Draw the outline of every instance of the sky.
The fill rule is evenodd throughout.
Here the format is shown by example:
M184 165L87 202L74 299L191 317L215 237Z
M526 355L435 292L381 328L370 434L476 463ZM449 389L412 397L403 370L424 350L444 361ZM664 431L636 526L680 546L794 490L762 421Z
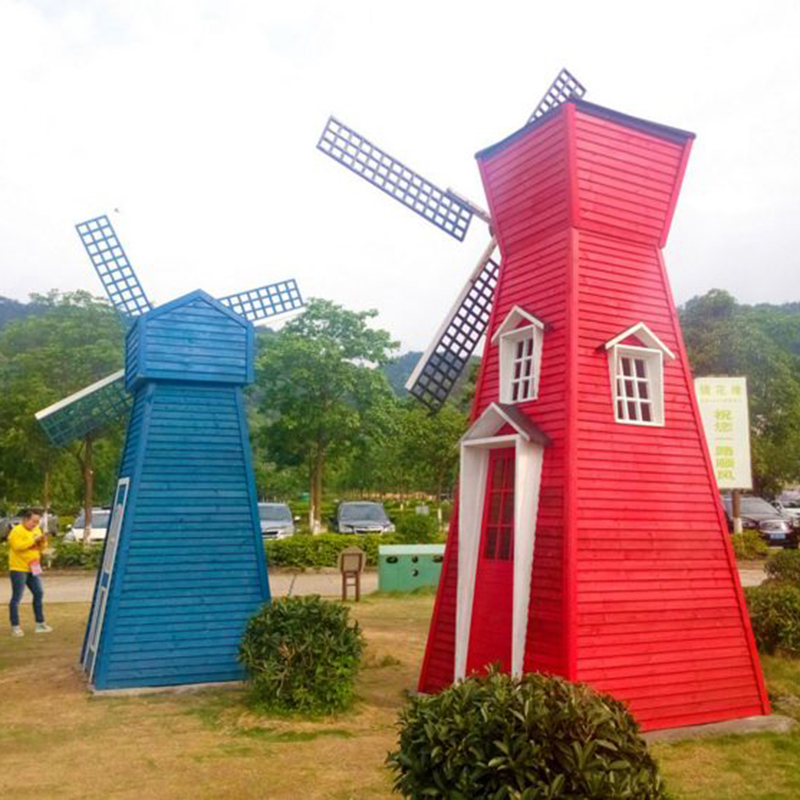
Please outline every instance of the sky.
M315 150L316 141L331 113L428 178L486 205L473 154L521 127L562 65L568 67L587 87L586 100L697 133L665 256L677 303L715 287L728 290L743 303L800 301L800 3L763 0L757 2L483 2L250 2L246 0L72 0L0 0L0 294L19 299L52 289L103 292L72 226L85 219L108 212L146 291L157 305L199 287L218 297L293 276L306 296L329 298L354 310L378 309L377 324L390 330L405 349L424 349L487 243L486 227L476 219L464 243L451 239Z

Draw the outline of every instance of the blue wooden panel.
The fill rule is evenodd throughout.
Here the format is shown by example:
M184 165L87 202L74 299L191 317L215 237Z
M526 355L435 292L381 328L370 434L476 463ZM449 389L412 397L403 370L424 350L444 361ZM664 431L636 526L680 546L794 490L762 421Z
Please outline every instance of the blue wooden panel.
M254 336L252 324L203 292L196 291L141 316L129 332L126 365L126 382L130 388L145 380L245 384L253 380Z
M221 384L145 382L137 389L131 429L122 464L134 474L95 672L95 686L100 689L240 679L243 674L235 656L247 620L269 596L241 387ZM137 324L147 323L147 314Z

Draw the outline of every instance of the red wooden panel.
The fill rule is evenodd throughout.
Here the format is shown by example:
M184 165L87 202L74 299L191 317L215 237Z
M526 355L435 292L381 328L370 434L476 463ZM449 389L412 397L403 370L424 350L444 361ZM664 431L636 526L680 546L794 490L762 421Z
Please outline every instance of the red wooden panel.
M700 423L675 309L660 254L672 217L688 154L688 140L578 103L568 103L545 120L481 156L480 166L502 259L489 333L493 332L515 304L545 321L539 399L519 406L551 439L543 468L524 669L539 669L585 680L629 703L646 729L710 721L766 712L769 708ZM605 341L643 320L678 357L664 362L665 425L661 428L620 425L614 421ZM451 544L437 599L425 666L431 677L420 685L441 686L452 676L456 573ZM472 418L498 399L498 348L486 343ZM433 644L434 630L442 631L442 644ZM499 591L488 582L480 592Z

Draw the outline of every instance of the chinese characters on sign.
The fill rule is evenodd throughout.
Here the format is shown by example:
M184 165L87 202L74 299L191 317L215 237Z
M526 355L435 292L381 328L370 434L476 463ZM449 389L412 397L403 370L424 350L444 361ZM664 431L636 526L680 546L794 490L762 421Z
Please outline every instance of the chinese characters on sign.
M695 388L708 446L719 489L752 489L750 450L749 421L746 380L742 377L706 377L695 379Z

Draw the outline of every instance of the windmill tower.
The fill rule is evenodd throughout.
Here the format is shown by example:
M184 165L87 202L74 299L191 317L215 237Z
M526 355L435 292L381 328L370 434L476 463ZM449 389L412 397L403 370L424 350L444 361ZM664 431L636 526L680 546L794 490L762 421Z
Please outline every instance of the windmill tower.
M249 616L270 596L260 529L243 395L244 386L254 379L254 328L252 322L300 308L303 303L293 279L217 300L198 290L153 309L106 215L77 225L77 230L112 302L130 324L126 338L125 369L36 414L54 444L65 444L130 409L129 421L100 572L97 581L81 660L90 682L97 690L224 681L242 678L237 658L238 644Z
M703 435L686 354L662 256L694 135L586 102L582 86L564 70L524 127L477 155L501 262L492 281L478 287L492 260L471 277L408 383L411 391L435 409L466 365L463 355L487 333L470 426L461 443L459 501L453 518L419 686L430 693L498 661L512 674L539 670L586 682L625 701L645 729L666 728L769 713L769 704L725 522ZM476 292L480 298L480 315L465 300ZM371 156L349 155L365 166Z

